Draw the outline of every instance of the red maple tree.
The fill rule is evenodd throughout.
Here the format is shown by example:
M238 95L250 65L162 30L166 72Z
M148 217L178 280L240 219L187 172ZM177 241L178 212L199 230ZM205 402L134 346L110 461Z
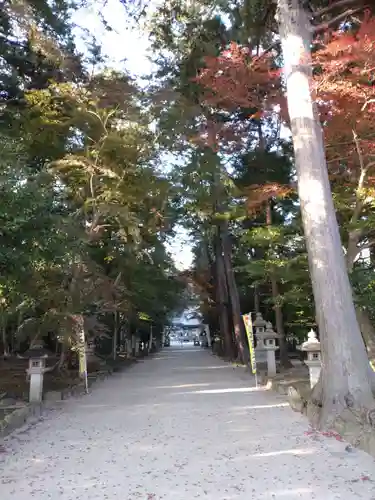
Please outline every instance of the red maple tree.
M331 179L348 187L356 199L356 219L364 207L365 198L363 192L364 188L372 189L374 177L371 170L375 167L375 50L375 19L366 11L359 29L355 32L345 31L327 32L316 41L321 48L313 53L314 76L313 89L325 137L326 153ZM206 66L195 79L204 88L203 99L205 104L231 114L241 109L250 110L247 117L250 121L255 119L264 121L277 115L288 126L288 115L282 85L281 70L274 67L274 54L269 52L259 56L253 56L250 49L231 42L231 46L217 58L206 58ZM224 126L212 120L206 123L206 134L202 136L204 141L217 149L219 144L225 147L230 136L231 148L235 142L240 143L242 135L248 131L244 122L226 122ZM254 186L253 195L263 193L261 202L265 197L277 194L276 185L270 186ZM280 194L285 194L285 186L279 186Z
M254 136L259 138L259 125L264 122L278 122L287 119L286 102L282 92L281 69L273 66L273 54L269 53L258 56L253 55L251 48L243 47L233 41L228 48L218 57L206 57L205 67L194 80L203 87L202 98L204 105L219 111L219 116L225 115L226 120L215 120L216 116L214 112L204 124L204 131L200 134L199 141L225 154L231 154L242 150L244 137ZM255 185L246 187L247 206L250 211L254 211L270 198L277 194L284 195L290 191L290 186L281 186L276 183L271 183L266 186Z
M368 170L370 164L375 158L375 54L375 20L366 16L357 33L334 33L330 41L320 50L315 53L314 62L316 69L314 80L316 95L325 137L327 161L332 165L345 163L347 173L356 175L361 168Z
M374 182L375 177L375 20L367 11L357 32L334 32L323 47L314 54L314 86L325 138L326 157L333 189L338 195L341 209L338 215L345 230L342 234L346 245L346 258L348 269L352 269L354 262L360 251L372 246L374 241L372 230L363 223L372 215L375 198Z
M272 104L279 104L280 97L278 92L280 88L279 80L280 70L273 70L271 54L260 56L253 56L249 47L243 47L233 41L227 50L223 51L219 57L207 57L205 61L205 67L195 79L205 88L204 97L205 103L231 111L236 111L239 107L246 108L253 108L253 111L249 114L249 118L258 117L272 108Z

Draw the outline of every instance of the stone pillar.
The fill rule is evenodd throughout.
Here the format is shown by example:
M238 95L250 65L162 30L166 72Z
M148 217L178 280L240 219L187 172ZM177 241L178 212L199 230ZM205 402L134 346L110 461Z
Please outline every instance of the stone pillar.
M276 367L276 361L275 352L280 348L276 344L276 338L278 338L278 334L274 331L271 323L267 321L266 325L266 329L264 333L264 345L266 350L267 358L267 373L269 378L275 377L277 372Z
M211 340L210 329L208 324L204 324L204 329L206 332L207 337L207 341L208 347L211 347L211 342L212 344Z
M275 350L268 349L267 352L267 374L269 378L275 377L277 373L276 366Z
M132 339L126 338L125 342L125 346L126 356L128 357L132 356Z
M307 358L305 362L309 370L310 386L312 389L318 381L320 375L321 367L321 345L314 330L312 328L308 334L308 340L303 343L301 347L301 351L307 352Z
M29 361L29 367L27 371L30 378L29 393L29 403L42 403L43 387L43 382L45 366L45 358L31 358Z
M34 339L34 343L30 347L21 357L29 359L29 365L26 371L29 379L29 399L30 403L41 403L43 398L43 381L45 370L46 360L49 356L49 352L43 347L43 343L37 339Z
M85 353L87 362L93 362L98 360L98 358L95 353L95 345L94 341L91 340L87 342L85 346Z
M256 314L256 318L253 323L254 333L256 341L255 354L257 366L259 363L259 365L267 363L267 356L265 344L265 336L264 338L265 332L266 322L263 318L260 312Z

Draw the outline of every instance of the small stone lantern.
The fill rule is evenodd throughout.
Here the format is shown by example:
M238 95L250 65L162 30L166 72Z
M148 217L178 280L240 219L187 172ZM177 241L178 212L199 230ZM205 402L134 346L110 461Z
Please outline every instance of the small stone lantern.
M29 397L29 403L42 403L43 387L43 380L44 376L46 359L48 358L49 352L43 347L43 343L37 340L21 357L29 359L29 366L26 373L30 376Z
M264 333L264 346L266 351L267 359L267 367L268 377L276 377L276 361L275 352L280 348L276 344L276 340L279 336L273 329L271 322L266 322L266 329Z
M258 312L257 311L255 320L253 322L253 326L255 330L255 334L257 335L259 334L263 334L265 330L267 322L263 319L262 314L263 313Z
M304 342L301 346L301 350L307 353L307 358L305 362L309 370L310 383L311 389L315 386L318 381L320 375L321 367L321 345L314 330L312 328L308 334L308 340Z
M256 312L256 318L253 323L254 332L256 340L256 344L255 351L256 361L258 364L267 362L267 358L265 346L265 336L266 322L263 318L261 312Z

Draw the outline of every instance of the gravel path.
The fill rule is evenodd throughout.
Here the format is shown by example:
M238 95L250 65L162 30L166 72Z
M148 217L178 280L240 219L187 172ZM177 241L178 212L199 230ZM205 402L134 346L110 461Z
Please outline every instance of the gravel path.
M347 453L344 444L334 439L309 434L306 419L291 411L282 397L270 392L256 391L244 372L220 361L204 350L173 346L161 353L96 385L91 395L63 403L42 422L25 432L16 434L5 440L0 457L0 500L68 500L80 498L87 500L192 500L196 498L209 500L316 499L375 499L375 461L364 453L356 450Z

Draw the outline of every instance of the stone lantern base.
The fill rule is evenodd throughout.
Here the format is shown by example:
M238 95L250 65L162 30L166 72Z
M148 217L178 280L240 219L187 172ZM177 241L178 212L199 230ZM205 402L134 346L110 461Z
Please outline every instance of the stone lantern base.
M319 360L305 360L305 363L309 370L310 387L313 388L317 383L318 382L321 370L321 361Z

